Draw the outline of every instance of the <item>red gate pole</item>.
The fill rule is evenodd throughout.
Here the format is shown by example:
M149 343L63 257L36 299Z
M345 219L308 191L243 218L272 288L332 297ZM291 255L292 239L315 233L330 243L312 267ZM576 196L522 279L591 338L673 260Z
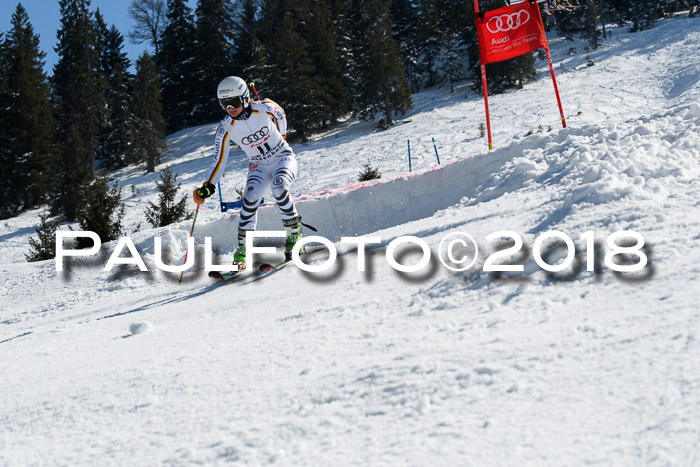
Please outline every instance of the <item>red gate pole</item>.
M563 128L566 128L566 123L561 101L556 80L551 57L550 51L548 45L545 50L546 50L546 55L551 75L556 96Z
M566 128L566 123L562 105L555 76L553 65L549 48L547 42L545 42L545 46L546 56L548 63L549 68L552 79L556 97L559 109L563 128ZM537 15L542 30L544 30L544 26L542 20L541 15Z
M482 88L484 93L485 110L487 127L488 143L489 150L493 149L491 128L490 119L488 100L487 82L485 64L481 63ZM475 20L478 18L479 12L478 0L474 0ZM481 62L481 56L479 61Z
M256 96L258 102L260 102L260 99L258 95L257 91L255 87L255 83L251 81L250 86L253 90Z

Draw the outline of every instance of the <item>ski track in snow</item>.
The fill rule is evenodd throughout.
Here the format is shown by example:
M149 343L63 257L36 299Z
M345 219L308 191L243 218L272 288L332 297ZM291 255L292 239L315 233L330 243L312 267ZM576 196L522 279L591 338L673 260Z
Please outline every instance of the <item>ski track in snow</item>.
M632 34L619 29L601 48L584 52L584 43L552 39L552 53L569 129L558 129L556 105L545 61L538 61L541 78L522 89L490 98L496 150L487 153L477 125L483 118L483 101L463 84L453 95L441 88L414 95L415 108L388 131L375 130L369 122L348 121L313 142L297 146L301 173L294 189L301 214L327 238L371 234L384 240L368 251L368 271L359 273L355 249L338 244L339 260L334 270L313 276L291 266L268 276L248 276L235 283L214 283L202 273L204 236L212 236L218 263L230 263L237 213L220 214L214 201L201 207L197 224L197 269L178 287L176 274L140 272L130 266L109 273L102 270L115 243L105 245L101 258L71 259L68 272L57 277L54 261L27 264L23 258L40 210L0 222L0 434L0 465L242 464L321 465L547 465L697 465L700 461L700 317L696 287L700 276L700 57L700 20L679 18L659 22L653 30ZM401 276L383 259L390 240L409 234L426 240L434 254L446 233L467 231L479 241L481 264L492 248L483 238L502 228L518 232L530 248L539 234L554 229L567 233L581 247L580 234L595 230L599 241L618 229L642 232L652 264L639 275L581 272L563 281L543 272L527 257L524 274L502 277L484 273L451 273L434 260L425 272ZM165 163L179 174L188 195L205 177L215 124L171 134ZM146 230L131 235L150 270L154 270L153 237L160 235L170 264L182 264L190 222ZM143 222L144 203L156 200L155 175L130 168L120 172L129 230ZM246 162L241 151L232 152L223 188L227 194L244 181ZM350 188L366 159L383 172L385 179ZM261 208L260 228L281 229L275 205ZM414 174L407 174L407 139L411 140ZM435 166L434 137L444 165ZM322 251L307 257L315 264L325 260ZM585 67L587 54L597 65Z

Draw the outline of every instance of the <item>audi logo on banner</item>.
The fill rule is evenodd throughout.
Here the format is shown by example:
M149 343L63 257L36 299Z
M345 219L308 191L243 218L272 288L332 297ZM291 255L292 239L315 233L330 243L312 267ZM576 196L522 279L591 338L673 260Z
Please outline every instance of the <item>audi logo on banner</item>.
M250 145L259 141L263 140L263 138L269 134L269 127L263 127L258 131L243 138L242 141L243 144Z
M530 13L526 10L521 10L511 14L505 14L491 18L487 23L486 26L490 33L506 32L517 29L528 22L530 18Z

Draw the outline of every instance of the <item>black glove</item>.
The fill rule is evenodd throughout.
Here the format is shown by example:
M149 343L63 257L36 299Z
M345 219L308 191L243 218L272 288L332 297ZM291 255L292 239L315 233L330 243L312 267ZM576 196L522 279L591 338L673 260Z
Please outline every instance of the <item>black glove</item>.
M195 203L200 204L204 203L204 200L214 194L216 190L214 185L207 182L205 182L201 188L196 189L193 196Z

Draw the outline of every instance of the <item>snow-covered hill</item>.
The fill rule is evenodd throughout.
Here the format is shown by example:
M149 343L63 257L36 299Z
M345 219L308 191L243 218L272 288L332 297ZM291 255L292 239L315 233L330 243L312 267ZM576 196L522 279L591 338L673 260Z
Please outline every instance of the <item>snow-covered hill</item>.
M128 168L117 175L128 210L126 224L137 247L151 271L145 274L132 265L109 273L102 270L116 244L105 245L103 257L72 259L68 273L57 274L54 261L27 264L23 256L40 211L0 222L0 443L0 465L282 464L287 465L545 465L549 464L694 465L700 464L700 321L698 284L700 252L700 20L681 18L659 22L653 30L631 34L615 28L613 38L596 51L551 36L552 52L569 129L561 129L546 63L538 62L542 78L521 90L490 98L495 150L489 152L477 126L484 120L483 101L464 84L453 94L441 88L414 95L415 109L387 132L365 122L349 121L312 142L295 146L301 166L294 191L301 214L340 250L336 268L311 275L294 267L228 284L213 283L202 270L204 237L211 237L220 263L230 263L237 213L220 213L216 202L208 201L200 211L195 232L197 265L178 287L178 275L155 271L153 237L161 236L171 264L182 264L190 223L146 230L145 203L156 198L155 175ZM485 237L501 229L515 232L525 241L524 272L505 277L483 272L452 273L436 259L442 239L457 232L470 233L480 246L479 270L495 245ZM164 163L180 174L185 194L201 183L208 167L215 123L171 135ZM601 262L610 233L630 229L643 235L650 264L639 273L615 274ZM533 258L535 240L553 229L566 233L577 244L579 270L547 275ZM421 272L400 275L385 260L387 245L400 236L415 236L429 244L434 259ZM368 253L367 271L359 272L357 250L339 240L360 234L382 238ZM244 182L246 160L236 151L221 186L228 197ZM596 232L598 272L586 272L586 232ZM367 160L383 172L385 179L357 186L355 178ZM275 205L262 207L260 228L281 229ZM416 264L421 255L413 250L396 254L406 264ZM324 251L309 255L310 264L323 264ZM408 173L407 142L411 144L413 172ZM443 165L437 166L433 137ZM558 250L548 261L565 256ZM586 68L588 54L596 64Z

